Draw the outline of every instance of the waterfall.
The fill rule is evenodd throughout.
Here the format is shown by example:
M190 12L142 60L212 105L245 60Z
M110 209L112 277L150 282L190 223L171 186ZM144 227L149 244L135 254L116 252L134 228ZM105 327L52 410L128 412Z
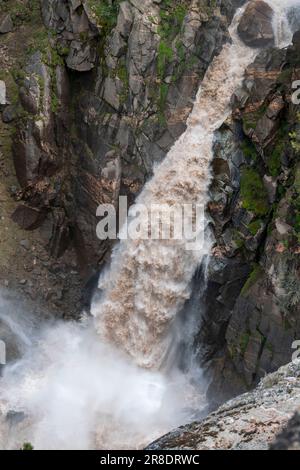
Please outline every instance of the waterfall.
M185 240L122 240L114 250L111 267L100 277L99 284L102 294L92 306L93 321L81 324L59 323L44 328L31 339L21 360L6 367L1 381L0 398L0 442L2 448L18 448L26 441L32 442L37 449L117 449L140 448L172 428L194 418L194 412L204 406L202 391L198 386L201 381L201 371L194 369L184 375L175 365L171 368L160 368L175 340L173 327L177 315L189 298L191 281L197 268L209 254L211 242L208 233L202 246L190 251L185 249ZM230 115L230 98L241 85L246 67L252 63L259 51L245 46L237 36L237 25L244 9L239 9L230 27L231 43L225 44L219 56L213 60L199 89L185 132L174 145L164 160L155 170L153 178L146 185L137 201L147 206L153 203L173 205L191 203L206 206L211 178L210 165L213 155L214 133ZM269 0L270 5L276 8L274 23L278 44L285 45L291 38L284 19L276 19L284 17L279 1ZM195 387L195 373L198 380Z
M92 311L97 331L105 340L115 343L133 357L138 364L144 367L158 368L172 342L170 327L178 312L190 296L190 284L197 267L209 252L210 244L207 238L200 250L189 251L185 249L185 241L169 240L123 240L114 251L111 270L100 278L99 286L103 293L102 298L93 305ZM152 203L172 205L197 204L206 206L208 199L208 190L211 179L210 164L213 156L212 152L214 133L226 119L230 112L230 98L242 81L245 69L254 59L258 51L245 46L238 37L236 29L243 10L239 10L234 19L230 29L233 44L226 44L219 56L214 59L207 72L199 91L184 134L179 138L162 163L156 168L153 178L146 185L136 203L150 207Z
M268 0L267 3L272 7L275 12L273 22L273 27L275 35L275 46L279 48L283 48L288 46L292 41L293 34L288 20L287 13L289 9L300 4L299 0Z

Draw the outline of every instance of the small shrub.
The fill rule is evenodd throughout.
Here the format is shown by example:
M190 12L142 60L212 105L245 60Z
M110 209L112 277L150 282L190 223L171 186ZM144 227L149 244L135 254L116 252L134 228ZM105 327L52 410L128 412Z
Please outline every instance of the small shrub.
M98 23L103 29L104 34L107 34L116 26L117 22L119 7L121 0L111 0L113 1L105 0L88 0L88 4Z
M19 450L26 451L30 451L34 450L34 449L33 445L29 442L25 442L22 446L23 447Z
M253 168L243 169L241 181L241 190L242 204L244 209L254 212L258 216L263 216L267 214L269 210L268 198L268 194L261 177Z
M260 220L256 220L252 222L248 225L248 228L250 232L254 237L260 229L262 225L262 221Z

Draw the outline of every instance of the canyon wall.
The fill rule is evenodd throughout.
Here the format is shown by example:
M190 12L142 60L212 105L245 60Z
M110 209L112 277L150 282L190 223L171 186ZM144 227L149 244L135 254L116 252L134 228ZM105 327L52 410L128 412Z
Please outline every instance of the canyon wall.
M228 39L227 28L239 1L214 2L214 6L205 0L183 2L171 1L123 2L106 0L102 2L65 0L33 0L13 2L8 0L1 3L2 17L10 16L13 24L11 31L2 36L4 44L1 58L5 72L3 78L7 87L8 105L3 108L3 131L7 143L3 155L5 170L2 178L5 197L5 230L16 235L2 246L8 253L3 262L2 282L49 307L59 315L76 316L89 301L92 289L100 269L109 257L112 243L99 241L96 236L96 207L103 202L117 204L118 195L127 195L131 204L152 172L153 165L162 160L172 145L185 129L185 123L200 83L212 59ZM16 183L11 162L13 158L17 179Z
M267 373L290 361L293 353L292 343L300 337L299 315L300 311L299 294L300 277L299 242L299 106L292 103L292 83L300 78L299 39L296 33L293 46L283 50L269 49L262 51L254 63L248 68L241 94L232 98L233 110L232 118L220 130L217 136L213 166L214 180L211 190L211 202L209 206L216 241L209 268L206 307L202 329L198 338L199 354L214 372L210 393L219 402L237 392L244 391L252 387Z

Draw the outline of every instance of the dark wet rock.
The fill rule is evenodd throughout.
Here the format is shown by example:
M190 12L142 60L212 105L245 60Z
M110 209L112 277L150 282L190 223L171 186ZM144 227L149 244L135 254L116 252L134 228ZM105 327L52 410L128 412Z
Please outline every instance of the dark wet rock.
M45 23L48 28L57 32L57 40L63 49L67 50L68 54L66 60L66 64L70 69L81 72L87 72L94 68L96 60L96 43L92 40L99 35L99 30L97 26L89 15L89 10L85 1L74 1L68 0L63 2L56 0L42 0L42 12Z
M210 384L208 393L213 407L227 399L251 388L267 373L274 371L291 360L293 339L300 337L299 322L299 257L298 228L293 225L297 211L296 207L299 196L297 156L291 146L289 132L295 125L295 108L291 108L289 98L291 81L299 79L299 48L295 39L294 45L285 50L270 49L261 52L246 72L243 90L233 100L233 122L229 120L216 134L215 154L209 211L212 218L212 226L216 242L208 271L208 285L202 326L196 341L200 360L207 371ZM244 189L252 178L256 179L262 195L260 199L246 199L257 190L247 193ZM228 276L228 265L234 274L243 266L243 271L233 283Z
M49 50L29 56L24 79L19 81L21 103L28 116L18 125L13 147L16 172L23 192L19 196L25 203L14 217L22 226L24 207L31 208L34 214L41 212L45 218L41 229L51 255L57 257L70 247L75 248L79 265L87 276L99 268L110 249L110 243L99 241L96 236L97 217L96 210L100 203L117 203L119 194L128 196L130 205L152 172L153 164L162 160L170 148L185 129L185 123L201 80L210 62L228 39L227 27L234 13L237 2L222 2L222 15L218 8L211 7L205 15L198 7L187 7L179 26L168 10L172 28L171 37L166 39L171 52L163 70L159 69L160 44L162 40L158 24L162 22L160 11L171 7L149 0L146 7L138 2L121 2L114 24L105 28L89 2L65 0L42 0L42 9L45 26L52 31Z
M42 224L45 219L45 212L39 210L39 209L20 204L12 215L12 219L21 227L25 230L33 230L37 228Z
M70 43L70 51L66 61L67 66L71 69L81 72L86 72L91 70L95 65L96 51L88 44L83 45L80 41L75 40Z
M13 29L13 23L10 15L8 14L4 15L1 15L0 18L0 34L3 34L11 32Z
M265 2L261 0L251 1L247 7L241 19L238 29L239 34L241 38L245 43L247 45L251 47L265 47L274 45L274 35L272 23L273 15L274 13L272 8Z
M297 411L284 429L277 437L275 441L270 445L270 450L300 450L300 411Z
M15 120L18 114L18 111L16 106L12 105L7 105L9 106L6 106L2 113L2 119L4 123L10 123Z

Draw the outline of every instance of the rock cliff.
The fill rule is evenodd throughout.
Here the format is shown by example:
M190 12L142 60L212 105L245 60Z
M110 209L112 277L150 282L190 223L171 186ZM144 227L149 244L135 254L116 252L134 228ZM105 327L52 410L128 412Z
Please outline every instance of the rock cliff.
M3 127L8 148L3 156L7 168L11 163L10 141L18 184L14 179L14 170L10 167L11 183L3 176L3 188L7 202L6 218L10 233L15 232L19 243L11 243L9 257L2 263L9 267L2 280L15 288L14 273L10 273L11 253L15 250L29 265L26 272L20 265L20 280L31 278L22 288L29 296L44 300L57 311L79 313L93 285L93 278L109 255L111 243L99 241L96 236L96 207L102 203L112 203L117 207L118 195L127 195L131 204L147 179L151 176L153 165L163 159L166 153L185 128L185 121L191 109L196 92L208 66L228 38L227 28L240 1L217 1L212 7L207 0L194 0L190 2L148 0L142 4L134 0L121 2L106 0L101 3L91 0L81 1L33 0L13 2L7 0L0 5L4 15L10 15L13 25L13 31L4 36L3 62L9 103L3 109ZM64 277L68 269L74 272L72 279ZM82 297L80 293L87 284L87 295ZM39 251L33 263L33 250ZM10 56L14 56L14 64L9 63ZM57 277L60 284L57 297ZM35 289L40 281L42 289Z
M299 416L298 412L300 403L299 384L299 364L289 364L275 373L264 378L255 390L230 401L202 421L192 423L177 429L148 446L148 450L154 450L164 449L171 450L264 450L295 449L299 448Z
M209 394L215 394L217 402L254 386L261 377L291 360L293 341L300 337L299 324L300 305L299 300L299 203L299 124L298 105L292 102L293 82L300 79L299 42L296 33L293 46L283 50L269 49L262 51L246 72L243 88L240 94L232 98L233 108L232 118L220 129L216 137L215 156L212 166L214 176L209 207L216 242L208 272L208 286L206 294L206 310L198 341L201 346L199 355L216 371Z
M83 307L87 307L97 274L109 257L112 243L99 241L96 236L96 207L102 203L118 204L118 195L127 195L131 204L152 173L153 166L161 161L185 128L185 122L202 79L213 58L229 38L228 28L236 8L245 2L241 0L194 0L190 1L164 0L129 1L107 0L1 0L0 5L0 107L2 118L0 125L0 281L3 289L12 289L59 316L77 318ZM291 99L293 82L300 79L300 35L295 33L293 46L282 50L274 49L274 36L270 28L272 15L264 1L251 2L240 25L239 34L251 46L266 46L247 71L241 92L232 98L233 114L216 134L214 159L212 163L213 180L208 209L215 241L207 276L207 288L198 310L203 322L195 340L199 363L205 368L210 385L209 396L214 407L235 395L253 388L263 376L291 360L293 340L300 339L299 252L300 215L299 110ZM250 420L237 445L233 443L232 434L217 442L205 436L203 447L209 442L218 447L245 447L252 426ZM265 384L246 400L257 400L257 407L264 406ZM300 16L296 9L290 17L294 31L300 30ZM260 434L267 424L258 425L257 443L265 447L269 440ZM221 430L215 422L207 421L210 436ZM225 416L233 405L229 404L211 420ZM195 299L200 289L199 280L195 277L194 288ZM196 424L197 437L207 424ZM276 418L275 432L281 428L282 420ZM279 390L275 387L270 395L273 400ZM235 404L242 409L244 397ZM183 436L193 438L193 429ZM288 390L289 380L284 379L284 386ZM255 24L248 19L255 14Z

